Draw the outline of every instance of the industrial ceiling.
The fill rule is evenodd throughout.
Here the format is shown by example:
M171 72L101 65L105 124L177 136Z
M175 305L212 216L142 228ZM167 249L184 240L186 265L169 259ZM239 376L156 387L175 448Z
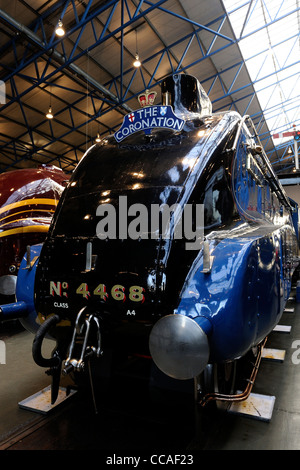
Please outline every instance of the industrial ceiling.
M280 174L294 169L294 130L300 129L299 114L300 39L299 34L300 13L299 0L46 0L0 0L0 172L46 164L57 165L68 173L73 170L85 152L95 141L98 133L102 139L119 128L126 113L138 107L137 96L146 89L158 92L157 104L160 100L160 83L168 74L187 73L198 78L211 99L214 111L234 110L251 116L275 171ZM60 37L54 32L60 20L66 33ZM143 63L138 69L132 65L137 53ZM45 117L50 106L53 112L53 120ZM281 133L289 133L281 139Z

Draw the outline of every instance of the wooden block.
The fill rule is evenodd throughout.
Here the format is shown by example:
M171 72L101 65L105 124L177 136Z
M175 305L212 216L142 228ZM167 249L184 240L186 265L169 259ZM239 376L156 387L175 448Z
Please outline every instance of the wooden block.
M272 330L276 332L289 333L291 332L291 326L283 325L278 325Z
M285 358L286 351L285 350L281 350L269 348L264 348L262 354L262 358L268 360L283 362Z
M248 396L248 399L240 402L232 402L230 406L227 411L230 413L232 413L260 420L269 422L272 418L273 410L275 402L275 396L270 396L252 393Z
M67 394L67 389L63 387L60 387L57 399L53 405L51 405L51 386L49 386L29 397L18 403L19 407L27 410L37 412L43 414L47 414L59 405L60 405L72 396L78 391L71 389L69 394Z

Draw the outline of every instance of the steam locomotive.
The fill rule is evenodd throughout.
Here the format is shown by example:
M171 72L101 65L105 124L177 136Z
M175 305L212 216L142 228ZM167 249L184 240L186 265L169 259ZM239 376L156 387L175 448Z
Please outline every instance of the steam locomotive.
M28 246L43 242L47 232L53 215L68 178L62 170L52 165L42 165L38 168L20 169L0 174L0 256L1 260L0 273L0 303L7 303L15 300L17 276L20 264Z
M125 116L122 126L116 133L88 150L73 173L55 211L45 243L33 246L22 261L17 284L16 303L1 306L2 317L15 314L26 328L34 333L33 356L38 365L48 368L53 377L52 402L56 399L60 373L84 371L90 359L95 357L100 370L107 354L112 353L116 361L135 355L151 358L163 375L177 381L196 381L202 404L212 399L244 399L245 395L233 395L233 377L236 373L236 364L250 352L259 362L261 349L265 339L279 321L290 292L292 275L298 263L298 211L296 203L288 199L267 158L250 117L242 117L235 111L212 113L212 104L195 76L176 74L162 81L162 105L153 105L153 93L146 93L139 99L146 105ZM56 347L49 359L42 356L42 343L46 336L56 339Z

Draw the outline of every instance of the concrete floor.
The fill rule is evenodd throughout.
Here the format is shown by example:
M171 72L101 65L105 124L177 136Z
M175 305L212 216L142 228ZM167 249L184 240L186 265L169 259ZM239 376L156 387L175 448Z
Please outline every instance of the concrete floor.
M281 362L262 360L254 388L253 393L276 396L271 422L266 422L220 411L193 411L193 415L184 421L180 414L187 416L179 402L161 408L155 407L156 415L152 412L151 407L142 393L136 389L126 396L124 385L123 392L117 391L118 400L114 408L104 403L100 404L99 415L95 414L89 398L81 395L65 408L63 404L56 420L51 419L39 434L39 439L32 437L31 441L24 439L12 448L29 449L114 449L143 449L149 451L169 448L189 452L195 452L202 450L300 450L300 305L293 300L288 302L287 308L294 308L294 312L285 312L279 324L292 326L290 333L271 332L266 347L275 348L286 351L285 361ZM19 408L19 402L49 385L51 379L33 361L31 354L33 336L16 325L6 326L2 324L0 336L6 347L6 364L0 364L0 442L15 434L18 430L35 423L40 416L33 412ZM45 355L53 349L54 345L53 341L47 341ZM135 410L131 404L135 402Z
M1 324L0 331L0 340L4 341L6 349L6 364L0 364L0 439L2 440L5 436L23 426L27 425L36 420L36 414L20 409L17 403L49 385L49 378L33 361L31 353L33 335L24 330L22 326L17 322L6 322ZM54 343L49 340L45 340L45 353L53 349Z

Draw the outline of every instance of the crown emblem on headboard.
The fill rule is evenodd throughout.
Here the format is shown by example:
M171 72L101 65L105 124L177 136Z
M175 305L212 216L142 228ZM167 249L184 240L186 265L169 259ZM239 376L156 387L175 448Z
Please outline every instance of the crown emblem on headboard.
M139 102L141 107L149 106L153 105L154 102L157 94L155 91L151 91L147 90L145 92L140 94L138 97Z

